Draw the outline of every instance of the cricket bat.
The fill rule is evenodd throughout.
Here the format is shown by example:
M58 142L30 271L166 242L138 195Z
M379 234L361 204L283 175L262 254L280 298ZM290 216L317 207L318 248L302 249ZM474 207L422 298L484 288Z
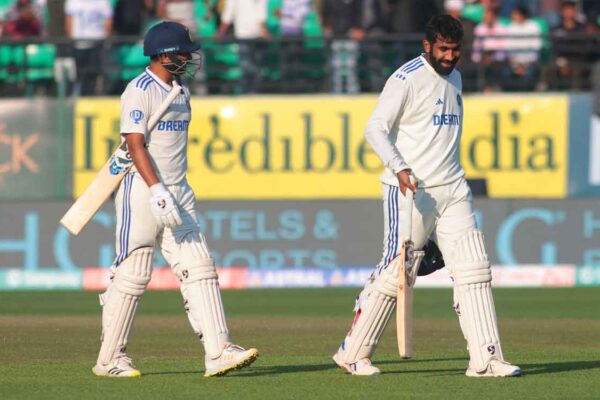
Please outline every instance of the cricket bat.
M405 229L406 233L402 243L400 253L393 262L398 264L397 308L396 312L397 336L398 346L400 357L404 359L408 359L412 357L413 351L413 326L413 290L414 280L409 278L410 269L414 264L414 244L411 239L412 235L412 212L414 200L413 197L413 192L407 189L405 199L407 207L406 212L406 222Z
M83 193L72 205L59 222L74 235L79 234L83 228L92 218L110 196L118 187L125 174L129 171L133 164L130 156L127 150L126 142L124 140L100 170L93 180ZM148 123L148 131L152 130L174 100L181 92L181 87L175 79L172 84L173 86L167 97L151 117Z

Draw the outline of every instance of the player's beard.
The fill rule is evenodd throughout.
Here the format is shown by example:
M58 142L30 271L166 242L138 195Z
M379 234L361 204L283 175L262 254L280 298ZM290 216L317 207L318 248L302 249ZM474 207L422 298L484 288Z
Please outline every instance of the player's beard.
M428 58L431 65L438 74L443 75L448 75L452 72L455 67L457 62L458 62L458 58L452 61L450 61L450 65L449 66L442 64L443 59L437 59L431 54L433 53L428 53Z

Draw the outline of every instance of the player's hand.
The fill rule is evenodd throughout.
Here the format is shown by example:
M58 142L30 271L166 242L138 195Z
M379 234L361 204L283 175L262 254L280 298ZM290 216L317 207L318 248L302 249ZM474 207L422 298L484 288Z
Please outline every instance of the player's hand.
M406 169L397 173L397 177L399 182L399 186L402 194L406 197L406 189L412 190L413 198L416 198L416 193L418 190L418 182L414 176L411 183L411 178L412 172L410 169Z
M171 228L182 224L182 220L176 204L172 196L162 184L158 183L150 187L152 195L150 199L151 211L160 225Z

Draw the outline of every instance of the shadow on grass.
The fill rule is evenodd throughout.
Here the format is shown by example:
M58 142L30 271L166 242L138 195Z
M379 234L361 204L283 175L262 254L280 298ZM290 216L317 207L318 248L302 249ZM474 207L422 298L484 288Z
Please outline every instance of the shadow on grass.
M380 365L394 364L413 363L441 362L446 361L463 361L468 362L468 358L464 357L450 357L448 358L433 358L421 359L417 358L392 360L388 360L376 361L375 364Z
M600 360L595 360L593 361L571 361L551 363L525 364L520 365L524 375L535 375L576 371L581 370L600 369Z
M238 377L250 377L268 375L277 375L295 373L318 372L322 371L339 369L340 368L332 362L331 363L315 364L282 365L276 366L264 366L256 365L237 371L229 373ZM392 360L378 361L376 365L395 365L400 369L389 371L383 371L384 374L413 373L433 373L436 375L443 373L450 375L458 373L464 373L464 369L403 369L403 365L406 366L410 364L412 368L417 363L421 363L451 361L466 361L465 358L458 357L458 358L417 359L403 360ZM203 371L166 371L143 373L143 376L199 374L203 375Z
M248 377L268 375L273 375L293 373L314 372L338 368L338 367L333 364L320 364L308 365L304 364L298 365L272 366L267 366L263 367L259 366L250 366L238 371L233 371L221 378L226 378L227 376ZM157 372L143 373L143 376L149 376L172 375L199 374L203 375L203 371L163 371L161 372Z

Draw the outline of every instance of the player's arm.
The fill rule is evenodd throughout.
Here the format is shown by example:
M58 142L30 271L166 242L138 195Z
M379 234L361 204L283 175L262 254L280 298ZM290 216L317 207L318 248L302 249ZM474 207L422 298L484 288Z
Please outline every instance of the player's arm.
M409 178L411 171L391 139L390 134L397 125L401 116L410 93L410 81L402 79L394 75L388 79L380 96L377 104L366 126L364 135L386 167L390 169L393 173L397 175L401 191L404 195L407 187L415 194L419 182L411 183Z
M138 172L142 177L150 189L154 185L161 183L157 175L145 145L145 136L141 133L130 133L124 135L127 145L127 149Z

